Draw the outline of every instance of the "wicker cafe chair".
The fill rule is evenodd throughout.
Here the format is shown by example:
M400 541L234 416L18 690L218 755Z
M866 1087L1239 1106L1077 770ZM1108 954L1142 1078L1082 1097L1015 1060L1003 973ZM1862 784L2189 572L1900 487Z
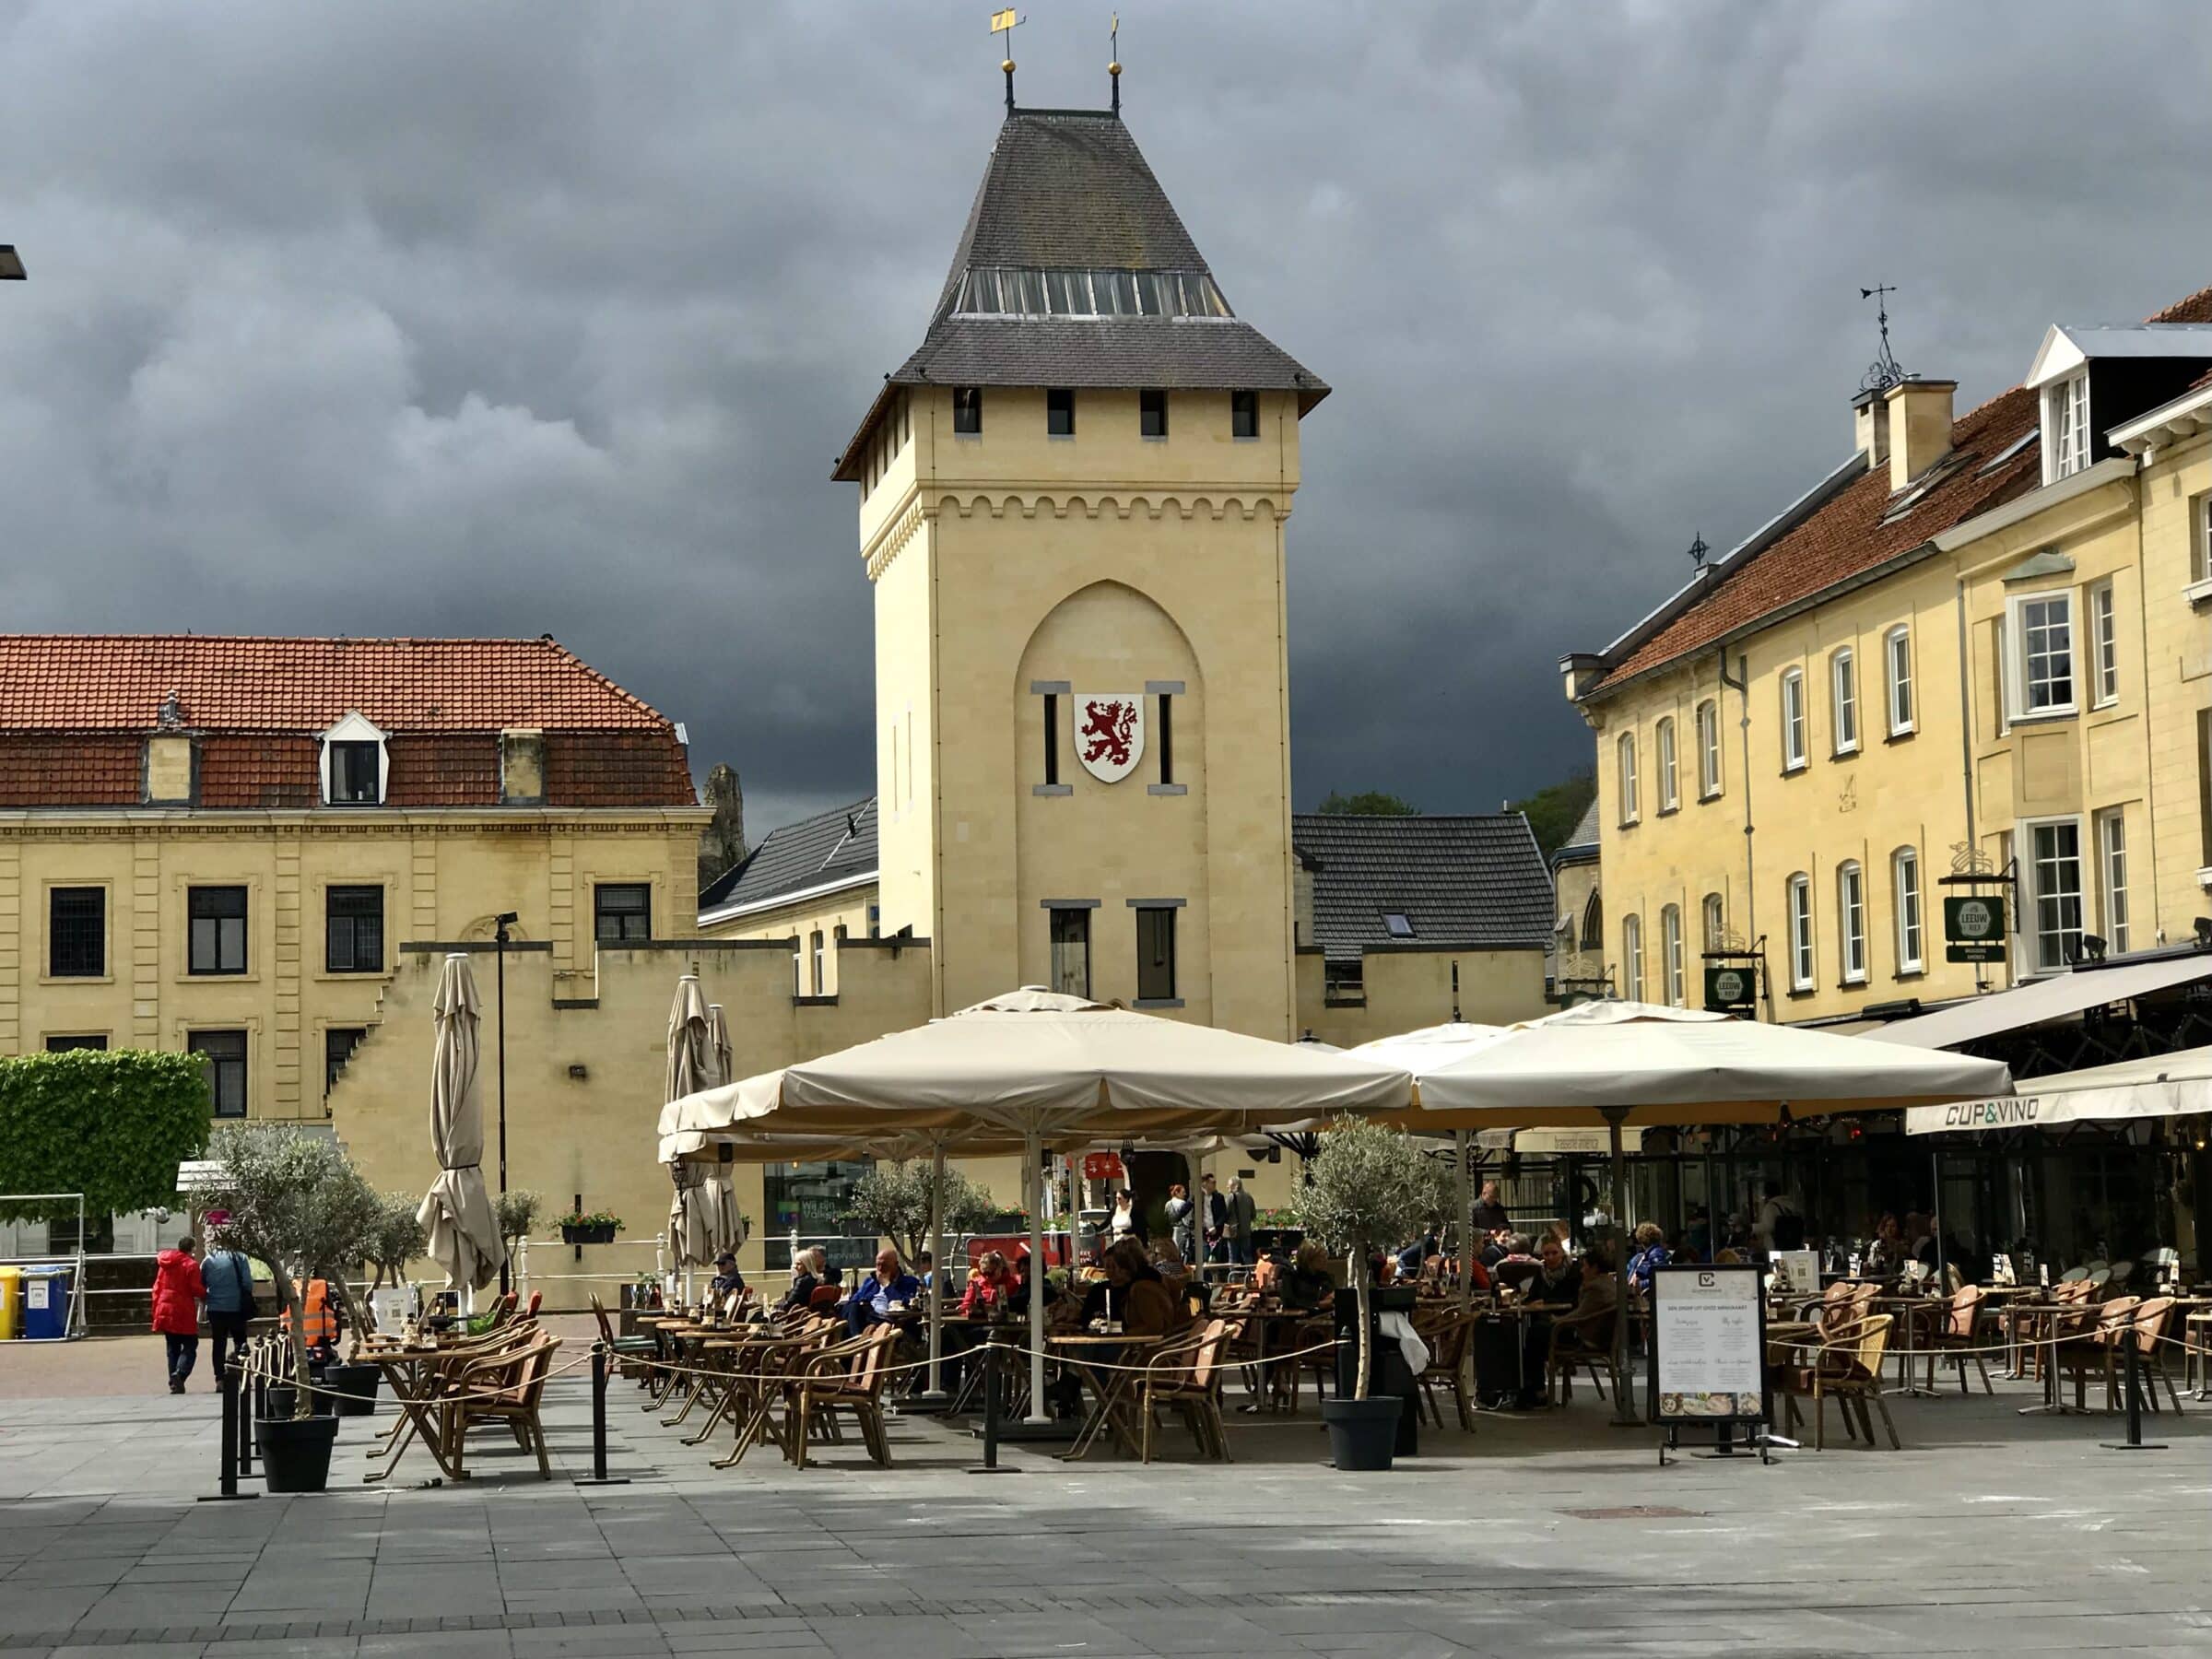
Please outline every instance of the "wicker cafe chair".
M1426 1324L1417 1322L1417 1331L1430 1348L1430 1362L1417 1379L1422 1398L1436 1427L1443 1426L1434 1392L1441 1387L1450 1389L1462 1430L1475 1431L1473 1404L1468 1392L1466 1356L1479 1315L1471 1312L1430 1320Z
M2153 1411L2159 1411L2158 1388L2162 1382L2177 1416L2183 1410L2172 1375L2164 1361L2168 1346L2163 1339L2177 1300L2170 1295L2146 1299L2136 1307L2132 1324L2139 1375L2143 1378L2143 1391ZM2116 1394L2124 1385L2124 1362L2123 1344L2115 1342L2111 1359L2113 1373L2107 1389Z
M437 1405L440 1437L452 1475L456 1479L466 1478L464 1461L465 1437L470 1430L496 1422L505 1423L522 1450L535 1453L542 1479L552 1477L540 1417L542 1396L560 1339L542 1336L509 1351L483 1356L455 1370Z
M1139 1378L1137 1405L1141 1422L1140 1461L1152 1461L1157 1406L1165 1403L1182 1411L1202 1454L1221 1462L1231 1462L1220 1405L1225 1369L1222 1359L1231 1329L1230 1321L1218 1318L1210 1320L1197 1337L1153 1354Z
M716 1340L709 1348L726 1348L731 1358L724 1404L706 1428L711 1430L716 1420L729 1420L736 1426L736 1441L731 1453L714 1462L714 1468L730 1468L741 1462L749 1447L762 1440L771 1440L789 1455L784 1434L774 1422L776 1406L783 1403L788 1380L831 1341L840 1327L833 1320L801 1314L787 1324L739 1338Z
M828 1347L808 1357L783 1388L786 1401L785 1453L795 1468L806 1467L810 1430L833 1423L838 1413L851 1413L859 1426L871 1459L879 1466L889 1468L892 1462L880 1404L890 1348L899 1335L894 1326L878 1325L859 1338Z
M1578 1370L1586 1371L1600 1401L1607 1399L1600 1367L1618 1393L1620 1380L1614 1364L1614 1341L1617 1312L1593 1324L1585 1339L1578 1331L1563 1330L1557 1321L1551 1325L1546 1368L1547 1394L1557 1383L1556 1405L1571 1404L1573 1378Z
M1969 1360L1974 1365L1983 1383L1985 1394L1994 1394L1979 1346L1983 1324L1981 1315L1984 1293L1980 1287L1967 1286L1953 1294L1945 1315L1924 1335L1927 1347L1926 1388L1933 1390L1938 1359L1956 1369L1961 1394L1970 1393L1965 1372Z
M652 1358L657 1351L656 1340L649 1335L618 1336L599 1293L589 1294L589 1303L599 1328L601 1342L606 1352L617 1359L618 1375L642 1377L648 1375L649 1368L638 1362Z
M1863 1428L1869 1450L1876 1444L1868 1411L1869 1401L1879 1412L1893 1449L1902 1449L1881 1391L1880 1377L1892 1324L1891 1315L1871 1315L1841 1330L1823 1333L1807 1364L1783 1366L1780 1371L1789 1419L1793 1428L1802 1420L1796 1399L1808 1396L1814 1401L1815 1450L1825 1450L1825 1405L1831 1396L1839 1401L1847 1435L1854 1439ZM1857 1411L1857 1427L1853 1427L1853 1411Z
M2050 1361L2056 1366L2061 1391L2070 1371L2075 1382L2075 1410L2086 1410L2086 1382L2091 1370L2103 1375L2107 1382L2107 1410L2115 1405L2112 1362L2119 1340L2133 1328L2133 1314L2139 1299L2129 1296L2113 1298L2083 1311L2055 1326Z

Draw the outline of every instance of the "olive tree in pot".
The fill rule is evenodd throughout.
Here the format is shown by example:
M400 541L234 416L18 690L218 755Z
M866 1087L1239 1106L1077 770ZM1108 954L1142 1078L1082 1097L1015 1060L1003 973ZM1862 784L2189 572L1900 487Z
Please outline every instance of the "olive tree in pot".
M279 1124L235 1124L219 1126L210 1139L209 1158L221 1166L219 1183L205 1196L208 1207L229 1211L225 1232L239 1247L269 1265L276 1299L288 1316L296 1379L308 1376L303 1287L306 1277L320 1277L331 1282L346 1303L348 1321L358 1332L364 1320L347 1274L364 1257L381 1204L335 1142ZM305 1387L289 1388L291 1413L264 1418L257 1427L269 1490L318 1491L325 1487L336 1424L335 1418L314 1415L312 1396Z
M400 1283L406 1263L423 1253L426 1237L418 1217L418 1200L413 1194L394 1192L375 1195L373 1214L359 1244L363 1262L373 1272L370 1286L371 1297L388 1282ZM370 1321L359 1318L349 1295L349 1347L347 1362L325 1368L324 1382L335 1396L335 1410L340 1416L371 1415L382 1376L380 1367L359 1361L362 1339Z
M980 1230L997 1212L995 1203L985 1190L959 1170L946 1169L940 1188L932 1161L917 1159L877 1163L855 1183L842 1220L849 1226L889 1239L911 1266L924 1252L935 1251L931 1233L933 1186L943 1232L955 1235Z
M1356 1381L1352 1396L1324 1401L1322 1407L1337 1467L1347 1471L1390 1468L1402 1401L1395 1396L1371 1397L1373 1327L1371 1256L1411 1236L1424 1221L1435 1184L1418 1146L1403 1133L1347 1116L1334 1123L1305 1166L1296 1198L1306 1233L1347 1256L1347 1284L1355 1289L1358 1301Z

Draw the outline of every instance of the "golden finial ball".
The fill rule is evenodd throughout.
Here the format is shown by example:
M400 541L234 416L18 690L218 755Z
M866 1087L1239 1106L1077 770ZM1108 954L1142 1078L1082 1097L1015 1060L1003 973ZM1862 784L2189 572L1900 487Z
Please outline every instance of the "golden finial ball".
M1016 67L1015 62L1009 57L1002 62L1002 72L1009 74L1013 73Z
M1118 61L1110 62L1109 68L1110 76L1118 77L1122 71L1122 66Z

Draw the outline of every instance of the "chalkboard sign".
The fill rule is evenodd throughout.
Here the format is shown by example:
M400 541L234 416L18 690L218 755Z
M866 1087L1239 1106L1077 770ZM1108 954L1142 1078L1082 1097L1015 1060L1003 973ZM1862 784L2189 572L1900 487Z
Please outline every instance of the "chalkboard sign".
M1766 1416L1764 1379L1764 1301L1760 1270L1754 1264L1668 1265L1654 1270L1652 1282L1653 1382L1653 1421L1673 1428L1688 1423L1727 1424L1762 1422Z

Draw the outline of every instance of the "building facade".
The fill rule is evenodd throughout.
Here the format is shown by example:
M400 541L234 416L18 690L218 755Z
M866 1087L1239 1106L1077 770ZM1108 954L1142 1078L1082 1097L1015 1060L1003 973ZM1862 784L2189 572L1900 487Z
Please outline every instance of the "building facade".
M1563 658L1567 689L1596 734L1606 971L1623 996L1701 1004L1701 954L1741 947L1762 962L1761 1018L1841 1017L1900 1000L1941 1001L2065 970L2086 952L2121 953L2193 937L2212 862L2206 789L2212 625L2201 609L2212 461L2203 419L2212 402L2212 290L2134 326L2053 327L2021 384L1956 418L1950 382L1906 378L1854 400L1854 457L1605 651ZM1971 893L2005 900L2008 924L2001 960L1948 961L1943 900Z

